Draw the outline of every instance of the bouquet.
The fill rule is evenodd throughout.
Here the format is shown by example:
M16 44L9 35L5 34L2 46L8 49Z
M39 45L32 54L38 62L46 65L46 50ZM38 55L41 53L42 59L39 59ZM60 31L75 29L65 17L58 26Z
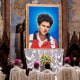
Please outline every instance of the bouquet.
M52 61L51 56L50 56L47 54L43 54L40 59L40 63L44 65L47 63L49 63L49 65Z

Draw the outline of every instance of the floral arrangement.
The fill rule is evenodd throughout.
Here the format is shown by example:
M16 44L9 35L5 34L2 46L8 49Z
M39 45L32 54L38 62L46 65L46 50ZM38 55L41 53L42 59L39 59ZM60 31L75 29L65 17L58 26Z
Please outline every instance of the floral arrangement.
M49 63L49 65L52 61L51 56L50 56L47 54L43 54L40 59L40 63L44 65L47 63Z

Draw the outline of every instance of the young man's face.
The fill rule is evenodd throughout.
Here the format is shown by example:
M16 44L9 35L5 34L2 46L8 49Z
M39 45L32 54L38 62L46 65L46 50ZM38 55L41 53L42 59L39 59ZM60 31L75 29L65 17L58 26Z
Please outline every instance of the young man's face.
M46 21L44 21L39 25L38 23L38 26L40 34L45 36L48 32L50 28L50 23Z

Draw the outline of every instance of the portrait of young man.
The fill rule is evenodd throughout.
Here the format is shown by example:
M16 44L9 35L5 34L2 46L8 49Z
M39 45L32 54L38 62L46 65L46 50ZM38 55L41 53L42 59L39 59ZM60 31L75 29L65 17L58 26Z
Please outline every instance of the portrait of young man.
M51 6L47 7L43 6L39 6L31 5L33 6L28 6L26 10L27 10L26 13L27 11L26 16L28 13L28 16L26 17L28 21L25 22L27 22L26 27L27 27L26 30L27 34L28 34L26 38L28 38L27 42L28 46L28 48L32 49L30 48L41 49L55 49L59 48L60 44L59 43L59 34L60 36L59 32L59 28L60 30L59 25L60 27L59 22L60 24L59 19L60 21L59 16L59 7L49 7Z
M49 32L50 28L51 27L53 23L53 19L47 14L40 14L37 19L38 31L35 31L33 35L32 33L29 37L29 48L40 48L51 49L55 48L54 49L58 48L57 41L52 37L50 35L48 32Z

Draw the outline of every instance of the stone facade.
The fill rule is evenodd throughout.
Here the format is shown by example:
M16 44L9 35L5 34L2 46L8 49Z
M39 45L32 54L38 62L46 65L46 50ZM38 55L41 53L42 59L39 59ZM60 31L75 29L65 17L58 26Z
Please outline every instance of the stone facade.
M3 22L1 14L1 10L0 13L0 41L2 39L3 31Z
M14 56L15 51L12 50L15 50L15 47L16 49L14 42L15 44L14 40L15 42L15 38L16 32L15 34L16 26L17 24L24 20L24 16L20 17L19 17L13 13L12 12L12 2L13 4L14 0L12 0L11 5L11 6L10 5L10 0L4 0L4 22L5 30L7 33L7 35L10 43L11 42L12 43L10 48L10 50L12 46L12 49L11 53L13 53L12 56ZM61 0L61 1L60 3L60 0L54 0L51 2L55 2L56 4L60 4L61 3L62 5L62 46L65 50L64 55L65 57L68 43L67 33L68 31L68 4L67 0ZM11 22L10 21L10 7L11 7L11 12L12 17L11 18ZM47 0L48 1L46 2L46 0L43 0L43 3L48 3L47 2L49 1ZM42 0L39 0L39 3L42 3ZM27 3L31 3L33 2L29 2ZM10 33L10 29L11 27L11 31ZM14 20L15 22L16 23L13 22ZM11 34L11 39L10 37ZM10 22L11 24L10 26Z
M0 14L1 12L0 17L0 21L1 19L0 24L1 22L0 27L0 33L1 31L0 35L1 33L0 44L0 50L4 50L5 54L4 52L5 56L9 57L8 56L9 52L10 54L9 48L10 50L10 0L0 0L1 2L1 10ZM6 50L7 50L7 51L6 52ZM7 59L6 58L6 60L7 60Z
M10 40L10 0L4 0L4 29L5 27L4 31L7 32L8 39Z
M62 8L62 46L64 50L64 56L65 58L66 54L68 43L68 36L67 38L68 30L68 0L61 0Z
M79 9L80 5L80 0L70 0L68 1L69 7L68 5L69 13L68 11L69 15L69 29L70 41L72 36L72 35L74 31L75 31L78 38L79 38L80 26L80 7Z

